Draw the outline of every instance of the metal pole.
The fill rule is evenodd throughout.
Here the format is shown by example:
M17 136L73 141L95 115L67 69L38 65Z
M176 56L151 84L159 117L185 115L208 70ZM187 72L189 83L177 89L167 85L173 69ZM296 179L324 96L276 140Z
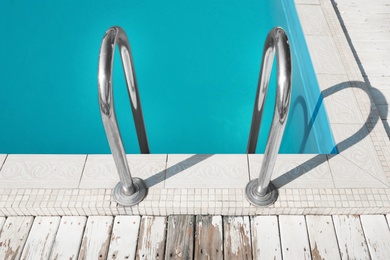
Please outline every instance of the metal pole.
M291 93L291 85L292 75L290 47L286 33L281 27L275 27L269 33L264 44L263 57L260 75L253 114L251 127L247 150L247 153L255 153L261 121L271 73L275 51L276 49L277 63L277 86L274 113L261 168L259 178L249 182L246 187L246 195L248 200L253 204L257 206L266 206L272 204L276 201L278 195L277 191L270 181L282 139L288 115Z
M126 155L116 117L113 97L112 74L115 46L118 45L122 61L128 91L137 133L140 147L141 153L149 153L148 145L139 96L133 66L130 47L126 34L120 27L112 27L106 31L103 38L99 55L98 74L98 93L101 116L111 151L119 174L120 182L116 185L113 195L115 201L124 206L132 206L142 201L147 194L147 189L141 178L132 178L126 157Z

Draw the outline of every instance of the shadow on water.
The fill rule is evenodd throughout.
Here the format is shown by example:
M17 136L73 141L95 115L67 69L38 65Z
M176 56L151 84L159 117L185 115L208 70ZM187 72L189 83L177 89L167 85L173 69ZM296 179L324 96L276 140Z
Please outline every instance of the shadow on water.
M297 108L298 104L299 105L303 108L302 109L304 115L302 117L304 121L303 125L304 127L303 136L302 138L303 140L298 151L299 153L303 153L306 146L307 141L309 136L309 134L313 126L313 124L312 122L309 126L308 122L308 118L309 116L307 110L308 112L308 110L305 99L304 100L303 96L298 96L291 108L290 107L290 111L298 111Z
M337 149L339 153L340 153L346 150L362 140L371 132L374 127L380 120L379 115L376 110L373 109L375 106L370 96L370 92L365 82L353 81L340 83L328 89L321 92L322 95L319 98L317 102L316 107L312 115L309 124L309 128L315 120L317 116L319 109L322 104L323 100L328 97L335 93L343 90L349 88L356 88L362 90L366 93L370 100L371 104L370 112L368 117L365 122L359 130L351 136L344 140L336 144ZM330 154L326 156L318 155L307 161L302 164L313 166L309 168L298 166L294 168L280 176L274 179L273 182L278 184L278 188L282 187L298 178L306 173L310 170L333 158L336 154ZM377 95L380 95L384 98L382 93L378 89Z

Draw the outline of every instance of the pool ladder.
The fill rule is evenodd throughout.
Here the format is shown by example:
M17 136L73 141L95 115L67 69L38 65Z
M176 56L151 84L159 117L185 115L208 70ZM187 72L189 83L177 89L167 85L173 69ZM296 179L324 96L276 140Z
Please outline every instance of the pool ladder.
M129 42L125 32L119 27L110 27L103 38L99 55L98 76L98 91L100 110L104 126L120 179L113 192L113 197L118 204L125 206L132 206L137 204L145 198L148 190L143 180L139 178L132 178L126 158L126 154L124 148L115 113L113 97L112 80L112 71L115 47L118 45L120 53L137 134L141 153L150 154L146 133L131 54ZM251 181L247 185L245 191L247 199L255 206L266 206L275 202L278 196L277 190L270 181L279 149L288 115L291 93L291 57L288 39L284 30L277 26L269 32L264 45L263 56L251 127L247 150L248 154L255 153L270 77L275 51L277 58L277 89L273 119L260 172L259 178Z
M271 182L271 178L282 139L288 115L290 105L292 73L291 58L289 43L286 33L281 27L275 27L269 32L264 45L263 56L254 109L247 150L248 155L256 152L256 149L263 111L273 64L274 56L276 49L277 63L277 82L276 97L273 118L260 171L259 178L253 180L248 183L245 189L246 196L250 203L256 206L267 206L274 203L278 196L277 190Z
M109 144L120 179L113 192L113 198L119 204L125 206L132 206L137 204L145 198L148 190L143 180L139 178L132 178L126 157L126 155L118 125L115 112L113 96L112 75L114 55L116 45L118 45L122 63L125 74L125 78L132 110L136 130L141 153L146 154L150 153L146 133L136 79L133 64L129 42L125 32L119 27L111 27L106 32L103 38L99 55L98 72L98 93L101 116Z

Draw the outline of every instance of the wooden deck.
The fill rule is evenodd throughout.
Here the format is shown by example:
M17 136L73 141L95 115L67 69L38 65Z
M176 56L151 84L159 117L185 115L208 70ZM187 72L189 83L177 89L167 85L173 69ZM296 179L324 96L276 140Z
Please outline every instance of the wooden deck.
M387 259L390 255L390 232L388 224L390 215L364 215L360 216L348 215L320 216L303 215L289 216L242 216L238 217L226 216L179 215L170 217L147 216L124 216L58 217L16 217L0 218L0 259L195 259Z

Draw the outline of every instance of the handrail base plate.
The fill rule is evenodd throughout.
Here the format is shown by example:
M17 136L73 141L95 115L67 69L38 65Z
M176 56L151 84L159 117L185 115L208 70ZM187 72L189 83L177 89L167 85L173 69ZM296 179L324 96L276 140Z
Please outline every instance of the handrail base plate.
M113 197L115 201L119 204L123 206L133 206L139 203L146 197L148 190L143 180L139 178L135 177L131 180L133 180L133 184L135 189L135 192L131 195L126 195L123 190L121 181L115 187L113 193Z
M245 189L245 194L248 201L255 206L261 207L265 207L274 204L278 197L278 192L274 185L270 182L268 187L268 191L266 195L264 196L259 196L257 192L256 191L258 187L258 179L254 179L248 183Z

